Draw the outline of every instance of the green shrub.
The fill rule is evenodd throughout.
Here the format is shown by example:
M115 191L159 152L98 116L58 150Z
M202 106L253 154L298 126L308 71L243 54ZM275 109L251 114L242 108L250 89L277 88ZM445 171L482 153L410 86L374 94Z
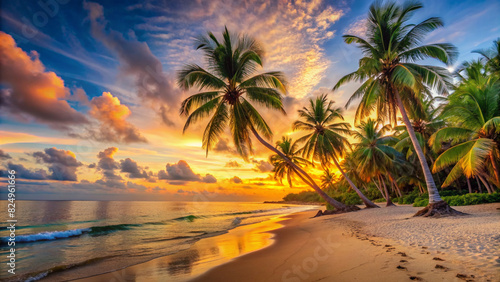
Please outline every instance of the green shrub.
M386 199L382 198L378 198L378 199L373 200L373 202L379 203L386 202Z
M380 192L376 187L371 186L366 190L362 190L363 194L369 199L373 201L373 200L381 198L383 198L382 194Z
M469 193L465 190L461 192L457 190L440 190L439 193L441 197L452 196L463 195Z
M337 197L339 201L344 203L347 205L357 205L362 204L362 202L356 192L350 192L346 193L343 193L341 197Z
M428 205L428 199L422 199L419 198L415 199L415 200L413 204L414 207L423 207Z
M401 197L397 198L398 205L399 204L413 204L418 197L419 197L419 193L418 190L415 190L410 193Z
M356 192L345 192L343 193L336 193L328 194L334 199L347 205L358 205L362 204L362 202ZM327 209L331 210L334 209L332 205L327 204Z
M292 193L288 194L284 197L283 198L284 201L292 201L311 202L318 202L322 201L322 198L314 191L301 191L300 193L296 194L297 193Z
M500 192L496 192L491 194L481 193L473 193L460 195L448 196L443 196L442 199L447 202L451 206L456 206L475 205L479 204L488 203L500 202ZM421 196L415 199L413 206L416 207L422 207L428 205L428 198L422 198Z

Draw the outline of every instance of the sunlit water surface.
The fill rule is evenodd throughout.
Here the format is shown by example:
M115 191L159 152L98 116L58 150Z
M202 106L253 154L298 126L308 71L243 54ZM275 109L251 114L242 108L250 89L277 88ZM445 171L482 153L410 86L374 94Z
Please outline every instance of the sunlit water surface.
M78 269L85 269L86 275L112 271L163 256L185 253L199 239L221 234L238 226L262 222L277 216L311 208L306 206L288 206L281 204L246 203L224 202L144 202L122 201L17 201L16 206L16 216L18 221L16 231L16 278L4 271L0 273L0 279L24 278L48 279L52 276L57 276L64 272L78 273ZM243 251L233 247L224 248L224 237L216 243L221 246L218 252L243 252L255 249L263 245L264 234L262 238L254 236L250 239L242 239ZM2 241L0 249L1 263L5 266L9 249L5 241L10 232L5 228L1 228L0 235ZM170 264L171 272L183 272L185 268ZM246 238L242 235L227 237L228 242L237 238ZM230 257L236 255L229 253L222 256ZM7 205L7 201L2 201L3 206ZM3 221L2 226L9 225ZM100 267L90 267L96 265Z

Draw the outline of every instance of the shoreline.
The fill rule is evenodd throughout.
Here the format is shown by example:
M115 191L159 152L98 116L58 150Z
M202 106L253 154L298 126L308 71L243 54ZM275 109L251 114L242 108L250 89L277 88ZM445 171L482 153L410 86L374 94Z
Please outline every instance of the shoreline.
M264 201L263 204L282 204L299 205L303 205L320 206L326 206L326 203L322 202L312 202L294 201Z

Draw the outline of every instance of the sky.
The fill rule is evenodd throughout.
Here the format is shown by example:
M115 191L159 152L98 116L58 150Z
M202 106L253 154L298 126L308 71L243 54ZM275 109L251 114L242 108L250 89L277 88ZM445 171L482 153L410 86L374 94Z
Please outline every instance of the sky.
M349 84L332 93L331 89L340 77L355 70L361 53L356 47L343 42L342 35L347 33L363 36L365 20L371 1L346 0L340 1L262 1L254 0L118 1L41 0L1 1L0 24L0 166L4 181L7 170L17 170L17 199L58 200L157 200L190 201L248 201L279 200L288 193L308 189L297 180L292 188L273 179L272 166L268 161L270 152L256 142L254 155L246 162L237 155L227 133L207 156L201 146L201 136L207 121L199 122L182 134L185 117L178 116L180 103L196 90L182 91L175 82L176 72L186 63L204 64L201 52L194 49L193 39L210 31L219 36L226 25L231 32L248 34L260 41L265 51L263 71L282 70L290 83L284 103L287 115L260 109L274 132L273 143L286 134L298 139L303 133L291 131L291 124L297 117L297 111L311 98L326 92L338 108L344 106L357 84ZM410 21L416 23L430 17L439 16L444 20L445 26L429 34L424 43L450 42L459 49L459 59L447 68L451 71L463 61L478 58L471 51L492 46L492 42L500 36L500 1L435 1L425 0L424 7ZM353 116L356 105L344 110L344 119L354 125ZM312 174L319 178L320 171L311 169ZM424 62L439 65L433 61Z

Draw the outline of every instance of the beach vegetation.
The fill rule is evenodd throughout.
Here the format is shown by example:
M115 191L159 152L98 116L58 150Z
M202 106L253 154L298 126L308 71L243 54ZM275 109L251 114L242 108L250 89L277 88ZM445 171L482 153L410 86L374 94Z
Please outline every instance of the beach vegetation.
M259 43L246 35L232 34L226 28L220 38L210 32L196 40L195 47L204 53L205 67L195 64L187 64L178 72L177 82L184 90L195 89L199 91L182 102L180 114L186 117L184 132L194 123L208 119L201 141L207 155L224 134L230 134L236 151L246 161L253 152L252 140L256 139L273 153L270 158L275 179L291 188L305 184L314 190L291 193L284 197L284 201L325 202L329 208L341 212L357 210L354 205L364 204L366 208L378 207L375 203L412 205L425 208L417 212L415 216L461 215L450 206L499 202L500 174L500 39L494 41L492 48L474 51L478 58L464 62L455 70L450 69L457 56L457 49L450 43L426 43L428 34L444 25L440 18L432 17L416 23L410 22L414 15L424 7L420 2L408 1L403 3L376 1L369 7L365 35L343 35L346 44L355 44L362 52L357 69L341 78L333 88L334 92L349 81L361 84L351 95L345 106L357 104L354 121L344 120L344 110L329 98L330 93L325 93L309 98L298 112L298 119L290 125L290 129L303 135L294 140L287 134L271 146L273 132L259 112L262 108L286 114L282 99L287 92L287 82L283 73L263 70L263 51ZM320 168L323 175L312 175ZM433 61L439 65L429 65Z

